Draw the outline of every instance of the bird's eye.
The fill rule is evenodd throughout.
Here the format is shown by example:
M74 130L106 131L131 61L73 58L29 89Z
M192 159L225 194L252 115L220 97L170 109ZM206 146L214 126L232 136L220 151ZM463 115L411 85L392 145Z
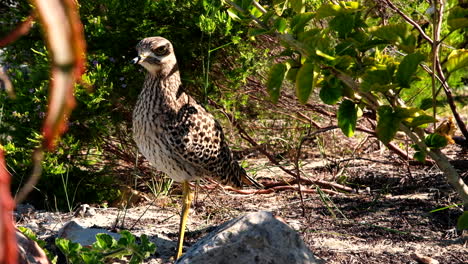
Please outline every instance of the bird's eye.
M157 48L154 51L155 55L160 55L158 56L165 55L167 53L167 49L166 46L161 46Z

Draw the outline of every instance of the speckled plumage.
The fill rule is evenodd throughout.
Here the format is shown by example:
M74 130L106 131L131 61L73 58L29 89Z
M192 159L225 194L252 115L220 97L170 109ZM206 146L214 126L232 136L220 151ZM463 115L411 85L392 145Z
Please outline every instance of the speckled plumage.
M221 126L210 114L191 97L182 91L178 67L171 43L162 37L144 38L136 47L139 54L135 62L145 67L148 72L144 84L133 113L133 135L140 151L152 165L178 182L188 181L207 176L212 177L224 183L240 186L244 183L254 184L244 171L233 158L230 150L225 141Z

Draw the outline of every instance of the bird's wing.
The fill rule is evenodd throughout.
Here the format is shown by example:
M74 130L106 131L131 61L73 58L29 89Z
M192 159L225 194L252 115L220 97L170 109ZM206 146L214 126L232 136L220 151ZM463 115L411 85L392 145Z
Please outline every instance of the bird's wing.
M196 169L209 176L213 176L225 183L232 184L239 187L243 184L249 185L253 185L259 189L264 187L248 175L245 171L233 158L232 153L225 140L221 125L215 120L213 116L202 107L196 104L188 104L183 106L172 120L167 120L168 128L169 133L165 135L171 149L175 155L179 157L182 161L190 164Z
M170 132L165 135L166 139L171 147L172 151L185 162L192 164L195 168L217 176L217 171L225 166L229 166L232 161L232 156L231 152L224 141L224 135L220 124L205 109L198 105L188 104L181 108L173 120L167 120L168 130Z

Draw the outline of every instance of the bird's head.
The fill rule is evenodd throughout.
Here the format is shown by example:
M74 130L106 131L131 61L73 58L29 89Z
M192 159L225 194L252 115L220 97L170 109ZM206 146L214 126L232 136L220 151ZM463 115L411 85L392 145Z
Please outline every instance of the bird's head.
M175 56L172 45L168 40L162 37L150 37L142 40L138 43L136 47L138 54L138 56L132 60L132 64L139 64L145 68L150 74L155 75L167 75L176 70L177 64Z

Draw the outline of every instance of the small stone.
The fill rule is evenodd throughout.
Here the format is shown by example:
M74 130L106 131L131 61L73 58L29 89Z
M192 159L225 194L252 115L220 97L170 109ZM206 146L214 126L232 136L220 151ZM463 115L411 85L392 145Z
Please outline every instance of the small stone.
M21 219L30 219L34 214L36 210L35 209L32 205L25 203L27 204L18 204L15 209L14 214L14 215L18 222Z
M92 207L87 204L83 204L75 211L74 216L89 217L96 215L96 211L94 207Z

